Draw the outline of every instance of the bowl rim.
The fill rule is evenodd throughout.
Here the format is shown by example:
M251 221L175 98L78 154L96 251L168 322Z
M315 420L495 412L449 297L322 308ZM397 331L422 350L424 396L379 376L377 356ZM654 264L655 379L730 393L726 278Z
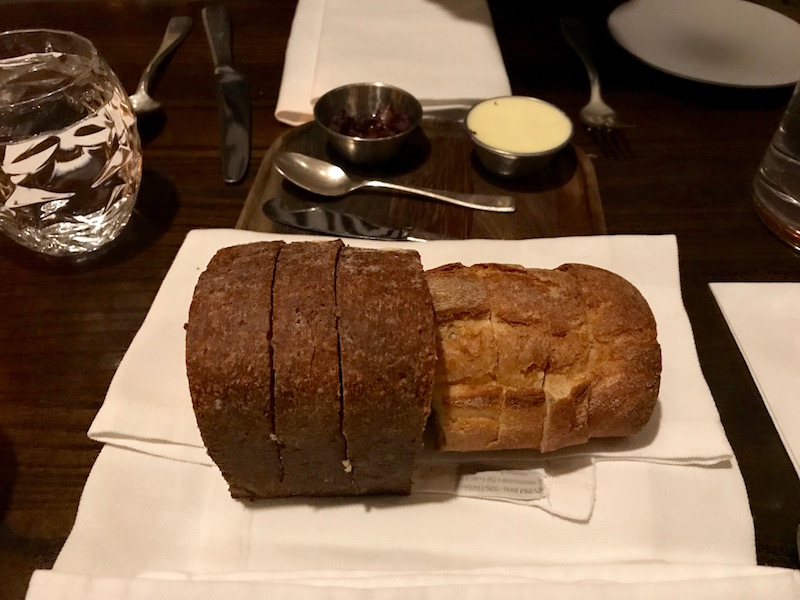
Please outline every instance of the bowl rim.
M481 100L472 105L464 117L463 122L465 128L471 140L478 146L498 155L509 158L532 158L545 156L556 153L570 144L574 135L575 128L574 124L564 110L552 103L534 96L513 94L492 97ZM534 100L550 106L563 115L567 120L570 126L569 134L562 143L549 149L537 152L517 152L504 150L488 144L480 140L470 128L467 124L470 113L478 106L485 103L506 98L521 98Z
M345 84L329 90L323 94L315 101L313 111L314 121L324 128L328 134L346 140L354 140L366 142L377 142L397 139L408 135L420 126L423 116L423 110L420 101L412 94L406 90L395 85L385 83L378 81L371 82L361 82ZM407 129L393 135L373 138L349 135L334 131L320 119L317 109L323 98L345 89L356 87L374 87L390 89L399 92L412 100L419 116L413 120Z

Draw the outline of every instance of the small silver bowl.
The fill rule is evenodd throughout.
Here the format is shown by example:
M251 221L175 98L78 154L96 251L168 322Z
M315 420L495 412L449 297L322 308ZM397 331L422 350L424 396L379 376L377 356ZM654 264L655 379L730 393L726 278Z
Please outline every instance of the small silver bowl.
M574 130L572 122L565 113L553 105L537 98L522 96L506 96L482 101L473 106L467 114L464 122L478 158L485 169L496 175L507 178L519 178L531 175L544 167L564 148L571 142ZM493 138L498 130L513 131L513 140L504 139L502 143ZM524 110L508 110L511 103L521 106ZM532 114L526 110L529 104Z
M422 108L418 100L411 94L399 88L381 83L350 84L331 90L319 98L314 107L314 119L325 132L328 139L335 149L352 163L365 165L389 161L397 154L413 132L418 128L422 118ZM377 137L367 137L359 125L363 125L365 120L374 121L373 117L390 106L393 117L388 119L388 129L393 132L402 120L405 129ZM351 135L341 133L337 124L346 119L356 120L356 124L348 129L358 132Z

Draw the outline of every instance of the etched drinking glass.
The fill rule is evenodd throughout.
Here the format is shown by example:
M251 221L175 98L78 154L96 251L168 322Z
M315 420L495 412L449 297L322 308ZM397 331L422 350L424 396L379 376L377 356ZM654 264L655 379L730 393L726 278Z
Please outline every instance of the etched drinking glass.
M83 256L104 246L119 235L131 216L140 184L142 167L141 146L134 113L121 83L90 41L72 32L48 30L21 30L0 33L0 230L20 244L33 250L51 256Z

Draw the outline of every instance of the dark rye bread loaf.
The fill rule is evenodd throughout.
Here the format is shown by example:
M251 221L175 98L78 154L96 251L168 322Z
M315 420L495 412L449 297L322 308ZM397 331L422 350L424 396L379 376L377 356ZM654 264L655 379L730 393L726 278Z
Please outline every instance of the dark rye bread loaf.
M345 495L353 492L352 476L345 469L347 457L345 444L341 429L341 407L335 285L336 264L343 244L338 240L330 242L299 242L285 245L278 257L273 288L273 331L272 340L274 380L275 433L281 445L281 457L284 473L283 485L287 495Z
M377 251L346 247L341 250L336 281L343 406L343 431L355 483L360 493L410 493L416 452L422 447L422 434L429 413L436 356L433 313L429 291L418 254L408 250Z
M187 324L186 363L195 415L210 456L220 468L234 497L248 499L410 492L412 474L430 407L435 357L433 308L418 253L411 251L351 250L338 241L317 243L256 243L219 250L201 276L194 293Z
M641 430L653 411L659 388L661 360L654 317L642 295L626 280L605 270L583 265L565 265L556 270L528 269L511 265L482 264L469 267L453 263L427 273L437 324L437 351L439 355L433 407L441 449L461 451L524 448L549 451L586 442L590 437L629 436Z
M210 456L225 477L233 497L250 499L280 495L282 478L278 444L272 435L272 373L270 350L273 272L282 242L264 242L224 248L216 254L200 277L194 292L186 328L186 366L193 407L201 434Z

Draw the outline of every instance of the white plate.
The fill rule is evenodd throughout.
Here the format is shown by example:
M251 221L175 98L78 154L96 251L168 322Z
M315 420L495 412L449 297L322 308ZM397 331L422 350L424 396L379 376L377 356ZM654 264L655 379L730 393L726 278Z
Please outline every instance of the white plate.
M791 85L800 80L800 24L776 11L744 0L632 0L616 8L607 19L610 33L622 47L646 63L662 71L695 81L738 87L773 87Z

